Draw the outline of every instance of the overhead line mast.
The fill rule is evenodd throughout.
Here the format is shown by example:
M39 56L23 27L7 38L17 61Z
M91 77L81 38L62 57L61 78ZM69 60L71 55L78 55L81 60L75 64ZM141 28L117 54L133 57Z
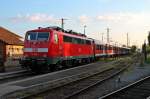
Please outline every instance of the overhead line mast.
M127 32L127 48L129 45L129 37Z
M61 28L64 29L64 20L68 20L64 18L62 18L61 21Z
M110 28L107 28L107 42L109 45L110 41L109 36Z

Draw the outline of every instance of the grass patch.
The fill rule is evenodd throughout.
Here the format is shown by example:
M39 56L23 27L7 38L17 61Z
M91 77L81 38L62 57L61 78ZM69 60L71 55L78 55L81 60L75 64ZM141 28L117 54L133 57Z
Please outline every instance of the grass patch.
M110 62L116 60L115 58L100 58L99 61L104 62Z
M148 64L150 64L150 54L149 56L148 54L147 59L145 62Z

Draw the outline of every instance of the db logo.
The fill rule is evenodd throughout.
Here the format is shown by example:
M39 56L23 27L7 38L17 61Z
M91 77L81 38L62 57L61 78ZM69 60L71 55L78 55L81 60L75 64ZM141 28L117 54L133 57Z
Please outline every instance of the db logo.
M32 50L33 52L37 52L37 48L33 48Z

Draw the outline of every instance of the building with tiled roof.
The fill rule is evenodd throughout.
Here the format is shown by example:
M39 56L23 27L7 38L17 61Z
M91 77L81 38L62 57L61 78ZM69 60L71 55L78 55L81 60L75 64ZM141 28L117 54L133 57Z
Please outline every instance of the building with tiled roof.
M23 43L22 39L24 39L20 36L2 27L0 27L0 68L1 70L2 66L7 65L13 65L13 63L7 61L9 60L13 60L13 59L21 57L23 54Z
M0 40L8 44L15 45L23 45L23 41L22 40L21 41L22 37L6 29L2 27L0 27Z

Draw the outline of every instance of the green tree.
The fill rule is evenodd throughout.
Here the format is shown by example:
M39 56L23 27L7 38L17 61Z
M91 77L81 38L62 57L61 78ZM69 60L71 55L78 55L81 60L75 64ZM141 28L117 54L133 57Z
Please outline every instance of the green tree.
M137 48L136 45L132 45L131 48L131 52L134 53L135 53Z
M147 53L150 54L150 46L147 45L146 48Z
M146 62L147 58L147 54L146 47L146 43L144 41L144 44L142 46L142 51L144 55L145 59Z
M149 31L148 40L148 44L150 47L150 33Z

